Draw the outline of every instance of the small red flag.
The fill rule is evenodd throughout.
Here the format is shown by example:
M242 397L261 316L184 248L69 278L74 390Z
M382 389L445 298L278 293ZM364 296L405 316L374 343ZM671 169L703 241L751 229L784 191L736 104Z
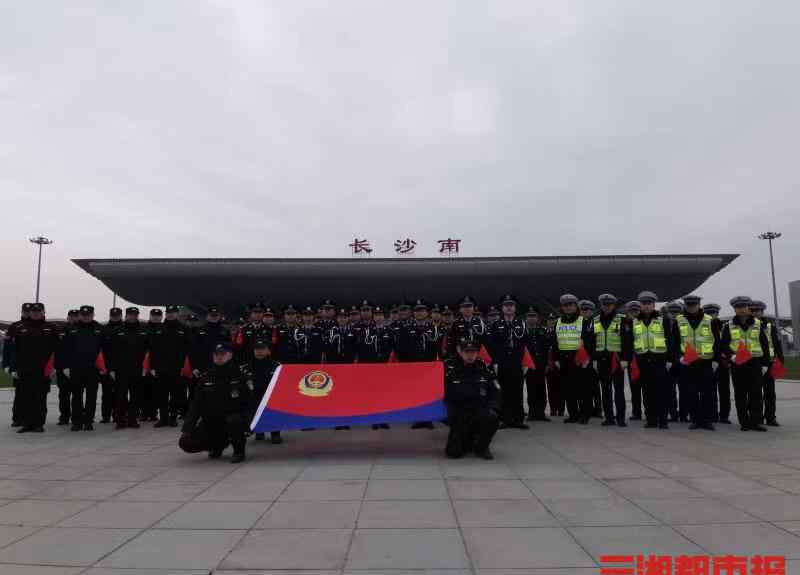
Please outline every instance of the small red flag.
M584 346L582 344L578 349L575 356L575 364L582 366L587 363L590 359L590 357Z
M233 342L236 347L240 347L243 345L244 341L244 337L242 329L240 328L237 332L234 338Z
M192 379L192 370L190 361L188 356L186 356L182 369L180 373L181 377Z
M480 349L479 354L480 359L486 364L489 365L492 363L492 359L488 351L484 345L481 345Z
M522 366L531 369L536 369L535 363L527 348L525 348L524 354L522 360Z
M752 359L752 354L746 347L745 340L740 340L740 342L736 354L736 358L735 362L737 366L744 364Z
M619 363L618 356L616 352L612 352L611 356L610 369L611 374L615 373L619 367Z
M143 366L143 370L149 372L150 370L150 355L147 351L144 357L142 368Z
M633 359L630 365L630 378L633 383L639 380L641 374L637 359L635 355L634 355Z
M699 356L696 349L691 344L687 344L683 357L683 365L690 365L699 359Z
M107 372L104 356L102 351L100 351L97 357L95 362L95 366L98 371L101 375L105 375Z
M397 363L398 361L396 355L394 351L392 351L388 359L388 363Z
M780 379L784 378L787 374L787 370L783 363L779 358L775 358L772 364L770 371L770 375L775 379Z
M47 380L51 377L54 370L54 354L51 354L44 368L44 376Z

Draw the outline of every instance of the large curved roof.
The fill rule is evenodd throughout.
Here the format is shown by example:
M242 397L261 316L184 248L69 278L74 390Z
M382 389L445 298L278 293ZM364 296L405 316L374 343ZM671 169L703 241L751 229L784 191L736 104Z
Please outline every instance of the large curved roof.
M252 301L267 301L274 305L317 303L328 296L343 304L354 303L364 297L383 303L423 297L431 302L451 303L466 293L484 303L494 303L505 293L513 293L524 302L541 305L557 303L559 295L566 292L593 299L600 293L611 292L623 299L631 299L642 289L654 290L664 300L677 298L694 290L712 275L736 259L737 254L694 254L690 255L648 255L450 258L251 259L77 259L73 261L123 298L139 305L179 304L200 308L213 303L232 310Z

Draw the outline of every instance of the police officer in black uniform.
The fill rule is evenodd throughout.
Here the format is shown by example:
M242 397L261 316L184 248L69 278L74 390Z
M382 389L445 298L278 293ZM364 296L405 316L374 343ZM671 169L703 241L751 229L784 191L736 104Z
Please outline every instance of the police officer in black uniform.
M71 327L77 324L79 316L79 310L75 309L69 309L67 316L67 323L65 327L59 330L59 345L55 355L56 381L58 392L58 402L59 412L58 425L65 425L69 424L71 417L72 390L70 378L64 370L66 366L66 348L64 344L64 338Z
M373 320L372 324L368 326L363 326L359 333L357 356L360 363L385 363L389 361L391 355L394 350L394 335L386 321L385 310L380 306L375 306L372 310Z
M125 319L121 325L113 329L107 337L110 343L106 357L106 363L110 378L114 381L115 395L115 414L116 429L133 428L140 427L137 418L139 411L139 394L142 390L144 378L147 372L143 363L150 346L150 328L139 321L139 310L135 307L128 307L125 311Z
M163 319L163 310L156 308L150 310L148 321L146 325L148 333L148 342L149 366L138 385L137 398L141 421L157 421L158 398L157 394L155 370L153 367L153 354L154 348L158 346L158 340L161 334Z
M457 345L461 340L466 339L477 341L479 345L484 345L486 336L486 326L482 319L475 313L477 304L474 299L469 296L465 296L460 301L458 305L460 315L453 321L448 338L447 347L447 357L455 357L457 354Z
M502 406L500 389L494 374L478 357L480 343L475 339L463 339L457 347L458 356L446 362L445 381L445 401L447 408L449 431L445 452L448 458L459 458L469 451L473 451L477 456L487 460L493 459L489 445L498 428L499 414Z
M350 323L349 314L348 310L344 308L339 308L336 319L336 325L330 328L325 336L325 361L329 363L340 364L354 363L356 355L357 343L357 335Z
M154 333L154 339L151 346L151 369L155 371L157 405L159 413L159 419L154 427L177 427L177 414L185 405L186 399L181 379L181 373L190 348L190 334L187 328L178 321L179 306L167 306L165 318L160 330Z
M109 320L102 328L103 342L102 346L103 350L103 354L106 364L106 373L100 373L100 382L102 394L101 401L101 423L109 423L113 417L116 399L114 387L114 381L110 376L108 365L108 358L112 353L111 346L113 342L112 334L123 325L121 308L114 307L109 310Z
M640 378L635 381L631 375L631 362L632 350L629 356L623 353L623 359L622 364L624 369L628 371L631 394L632 414L630 418L631 421L638 421L643 419L643 405L645 418L648 412L646 399L643 395L642 388L642 384ZM631 331L631 338L632 336L633 322L638 318L641 311L641 303L637 300L632 300L626 304L625 309L627 324ZM627 347L623 349L632 349L632 339Z
M213 356L213 366L200 378L195 395L185 417L179 442L180 448L189 453L208 451L209 458L214 459L221 457L223 451L230 443L234 452L230 463L238 463L245 460L245 444L248 419L252 405L251 392L238 365L233 360L233 349L231 344L221 343L216 346Z
M315 309L311 306L306 306L301 312L302 324L295 328L293 335L295 344L297 351L297 363L316 364L323 362L324 350L324 337L322 331L315 321Z
M281 364L271 358L271 341L267 339L261 339L254 342L253 357L246 363L241 366L242 373L251 392L251 405L248 422L253 419L266 391L274 373ZM271 431L271 443L276 444L282 443L280 431ZM264 433L255 433L255 439L260 441L265 439Z
M79 311L79 321L66 329L63 341L64 353L63 371L70 379L72 399L71 409L72 415L71 431L92 430L96 411L97 394L100 376L97 365L98 358L103 349L104 335L102 326L94 320L94 308L89 305L82 305Z
M206 320L204 324L200 325L194 330L190 354L190 359L193 375L196 379L211 367L213 351L218 343L231 343L231 337L230 332L222 322L222 316L221 309L215 305L211 305L206 312Z
M288 304L283 311L283 320L277 323L274 334L274 342L273 357L281 363L297 363L298 357L298 351L296 342L294 337L296 328L299 327L297 311L292 304Z
M21 309L20 320L11 323L5 334L2 357L2 367L7 374L11 375L11 355L13 347L14 334L21 324L29 318L30 314L31 303L23 303ZM19 409L20 394L18 388L20 380L16 377L12 377L12 381L14 389L14 396L12 404L12 427L19 427L22 425L21 420L21 415Z
M248 322L239 329L234 339L236 352L237 357L240 363L245 362L252 356L254 342L258 339L272 338L272 334L268 332L263 323L263 319L265 307L262 303L258 302L250 305L249 310Z
M760 319L764 325L770 346L769 347L773 365L776 359L784 364L784 354L779 330L775 320L768 319L764 318L764 312L766 308L766 304L762 301L758 300L753 300L750 307L752 315L756 318ZM776 427L780 426L776 417L776 397L775 380L770 369L763 375L763 386L764 422L769 426Z
M713 416L712 421L715 423L730 424L731 397L730 370L730 365L727 357L722 353L719 358L719 365L715 374L715 385L713 391ZM704 304L702 310L712 318L712 328L717 338L719 338L724 324L719 318L719 314L721 310L721 305L714 303Z
M47 365L58 348L58 331L56 327L45 320L45 309L42 303L31 304L29 317L16 327L12 335L9 363L9 370L12 378L19 378L18 391L20 395L18 408L21 426L17 433L34 432L42 432L47 413L46 400L50 387L50 381L46 374Z
M593 406L593 381L588 372L590 368L590 358L594 350L594 341L593 322L583 318L578 312L578 298L572 294L564 294L560 297L561 315L556 324L550 345L555 359L555 366L559 373L561 386L565 393L569 415L563 422L587 424L592 414ZM589 356L582 364L577 362L579 350L582 346Z
M501 300L502 317L488 327L489 334L487 338L491 355L494 363L494 369L503 395L502 427L516 429L530 429L524 422L523 395L523 368L522 363L527 337L527 332L525 324L517 315L517 300L512 294L507 294Z
M602 404L602 395L600 382L596 367L593 364L586 370L586 374L591 383L592 395L592 417L600 417L603 415ZM579 311L586 321L593 322L596 309L595 303L590 300L579 300Z
M546 328L540 324L539 310L534 306L529 306L525 314L526 334L525 346L534 364L533 368L523 368L527 394L528 413L527 417L528 421L551 421L546 415L547 395L545 375L549 345Z

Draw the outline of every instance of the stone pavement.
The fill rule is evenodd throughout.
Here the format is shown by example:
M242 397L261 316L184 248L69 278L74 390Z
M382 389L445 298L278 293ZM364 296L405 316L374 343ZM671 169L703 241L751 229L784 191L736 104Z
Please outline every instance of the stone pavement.
M282 446L248 442L249 461L239 466L179 452L175 429L112 431L110 425L98 425L95 432L73 432L51 424L44 434L16 435L9 427L10 391L0 391L0 575L123 575L283 573L381 573L598 575L600 554L779 554L791 559L786 573L800 574L800 383L779 384L779 417L785 426L767 433L740 432L737 425L719 426L719 432L689 432L685 423L668 430L601 428L596 420L589 426L538 423L529 431L501 431L496 439L494 463L469 458L451 462L440 457L446 430L333 431L289 432Z

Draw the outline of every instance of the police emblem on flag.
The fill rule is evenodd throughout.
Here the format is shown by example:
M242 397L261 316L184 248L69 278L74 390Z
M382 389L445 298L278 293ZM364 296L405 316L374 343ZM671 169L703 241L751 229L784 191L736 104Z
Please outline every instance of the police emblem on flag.
M322 397L326 396L332 391L333 385L333 380L329 374L320 370L314 370L303 376L299 382L298 387L301 394L312 397Z

